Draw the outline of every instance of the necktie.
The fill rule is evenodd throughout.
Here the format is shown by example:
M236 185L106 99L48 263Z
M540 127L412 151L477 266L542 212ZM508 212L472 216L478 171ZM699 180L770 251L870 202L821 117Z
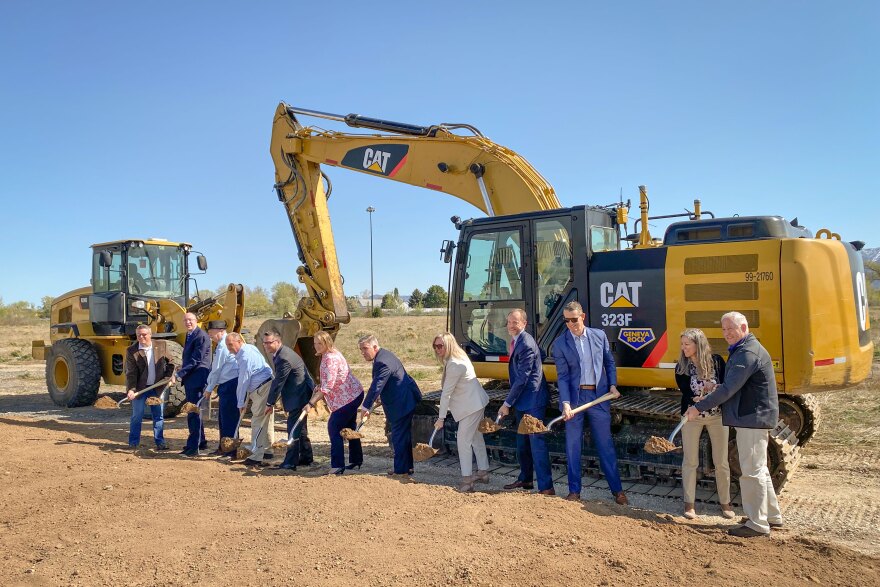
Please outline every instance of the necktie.
M509 344L509 355L512 355L515 345L515 338L512 338Z

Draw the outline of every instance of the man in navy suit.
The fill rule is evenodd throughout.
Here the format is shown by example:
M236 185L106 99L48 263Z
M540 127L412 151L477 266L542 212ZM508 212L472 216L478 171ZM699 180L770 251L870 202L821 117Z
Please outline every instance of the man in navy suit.
M199 327L196 315L192 313L186 313L184 319L184 325L187 331L180 369L172 376L171 385L175 384L178 379L183 383L187 401L196 405L203 395L211 368L211 341L207 333ZM189 433L185 447L180 454L187 456L199 456L199 450L207 447L200 413L187 413L187 422Z
M541 353L533 337L525 330L527 323L525 311L516 308L507 315L507 330L512 338L508 364L510 388L508 395L498 413L503 417L508 415L511 407L515 409L515 418L517 427L524 415L528 414L543 421L549 397L546 381L543 374ZM533 475L537 475L539 494L555 495L551 474L549 453L545 438L542 434L523 435L517 433L517 455L520 465L520 473L516 482L504 486L505 489L531 489L533 485Z
M287 426L288 437L301 412L311 397L314 389L314 382L309 374L303 361L292 349L282 344L281 337L278 332L271 330L263 333L263 344L266 354L273 359L274 369L274 376L266 402L266 414L271 413L280 394L284 410L288 413ZM283 462L276 468L286 470L296 470L298 465L310 465L313 461L313 453L307 430L308 419L306 417L293 433L295 440L288 448Z
M564 319L568 330L554 341L552 353L557 369L560 408L566 421L566 452L569 493L566 499L580 501L582 466L581 461L584 421L584 413L571 414L572 409L596 399L609 391L619 396L616 386L616 368L606 335L603 330L585 327L583 307L576 301L572 301L563 308ZM586 410L592 439L598 451L601 468L616 502L621 505L628 505L627 497L623 491L617 466L617 460L610 429L611 415L609 402L603 402Z
M360 410L367 414L372 408L377 396L381 397L381 402L391 430L391 441L394 454L394 466L392 475L411 475L413 471L412 438L412 421L416 405L421 399L421 393L415 381L406 371L401 362L393 353L380 347L375 335L367 335L359 338L358 345L364 359L373 362L372 382Z

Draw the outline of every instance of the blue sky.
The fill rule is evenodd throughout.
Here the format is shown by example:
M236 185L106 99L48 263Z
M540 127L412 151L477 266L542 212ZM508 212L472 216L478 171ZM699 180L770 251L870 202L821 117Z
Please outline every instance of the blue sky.
M278 102L342 114L355 113L409 123L467 122L492 139L522 154L551 182L564 205L607 204L623 196L637 200L637 185L648 185L653 214L678 213L697 196L717 215L778 214L878 246L880 130L878 30L879 2L396 2L34 2L0 3L0 198L2 209L0 296L6 303L57 294L88 283L91 243L121 238L154 236L191 242L209 258L209 274L200 278L202 288L234 281L254 286L294 280L298 262L289 225L272 189L274 171L268 151L272 117ZM480 215L479 211L452 197L328 167L335 188L329 205L348 295L369 287L368 206L374 206L375 292L399 288L402 293L447 282L446 266L438 259L441 240L456 236L448 217Z

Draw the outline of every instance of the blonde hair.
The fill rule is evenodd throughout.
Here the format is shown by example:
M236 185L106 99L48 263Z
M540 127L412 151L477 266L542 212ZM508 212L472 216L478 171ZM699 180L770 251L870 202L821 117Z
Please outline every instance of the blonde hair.
M335 345L333 339L329 333L322 330L318 332L313 336L314 340L321 342L325 349L325 353L331 351L335 349Z
M432 340L432 343L438 339L440 339L444 346L444 357L440 362L445 372L446 364L450 358L469 360L465 352L457 342L453 335L448 332L442 332L435 335Z
M696 351L693 361L697 371L697 377L702 380L708 380L713 379L715 375L715 371L711 348L703 331L699 329L692 328L682 331L680 336L685 337L692 341L695 345ZM688 366L691 361L681 351L675 370L677 374L688 375Z

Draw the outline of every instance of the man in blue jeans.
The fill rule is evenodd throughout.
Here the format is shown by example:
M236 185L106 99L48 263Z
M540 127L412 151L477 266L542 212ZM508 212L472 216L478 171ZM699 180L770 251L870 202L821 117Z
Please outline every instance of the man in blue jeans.
M128 444L130 448L137 448L140 440L142 421L147 398L160 396L165 387L155 389L135 398L136 393L152 385L158 381L172 377L175 366L167 352L166 341L151 341L151 328L142 324L136 328L137 341L126 349L125 371L127 395L132 404L132 412ZM150 405L153 422L154 439L158 450L168 450L163 433L164 427L163 404Z

